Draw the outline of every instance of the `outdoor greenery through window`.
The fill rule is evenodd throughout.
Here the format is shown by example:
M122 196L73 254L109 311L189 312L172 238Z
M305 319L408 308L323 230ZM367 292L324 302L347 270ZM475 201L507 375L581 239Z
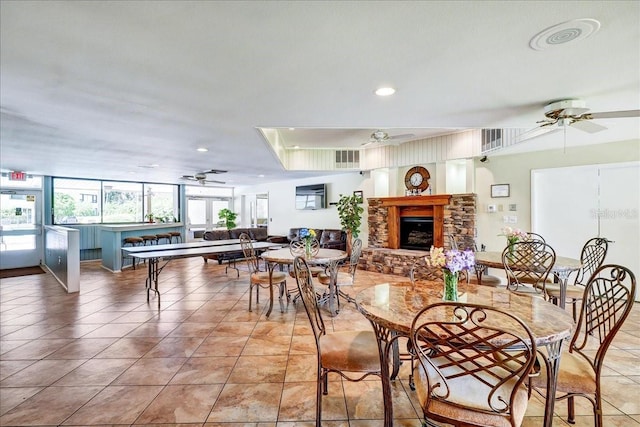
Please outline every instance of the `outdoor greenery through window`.
M145 221L156 222L173 222L178 220L179 204L179 186L167 184L157 184L130 182L53 178L53 224L131 223L137 223Z

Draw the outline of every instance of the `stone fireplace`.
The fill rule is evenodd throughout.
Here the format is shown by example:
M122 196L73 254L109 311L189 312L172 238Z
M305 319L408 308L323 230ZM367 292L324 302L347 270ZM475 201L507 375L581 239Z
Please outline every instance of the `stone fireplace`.
M427 254L431 246L449 248L449 243L444 235L451 234L456 237L459 248L473 248L475 242L476 194L461 194L451 195L445 195L392 197L386 198L369 198L368 218L369 234L368 247L363 249L360 266L366 270L406 276L414 262Z

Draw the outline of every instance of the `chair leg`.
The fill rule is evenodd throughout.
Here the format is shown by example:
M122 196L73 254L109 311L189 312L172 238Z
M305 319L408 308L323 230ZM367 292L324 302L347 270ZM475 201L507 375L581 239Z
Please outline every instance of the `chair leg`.
M571 424L575 424L575 410L574 397L570 395L567 399L568 411L567 421Z
M252 297L254 284L250 284L250 289L249 306L249 312L252 312Z
M322 370L320 367L318 370L317 386L316 395L316 427L321 427L321 421L322 399L322 395L325 394L323 388Z

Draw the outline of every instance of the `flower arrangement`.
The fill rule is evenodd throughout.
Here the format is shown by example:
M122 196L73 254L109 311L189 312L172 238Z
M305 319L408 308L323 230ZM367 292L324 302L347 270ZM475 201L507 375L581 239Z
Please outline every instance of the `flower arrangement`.
M502 233L497 236L505 236L510 244L515 243L520 240L526 240L527 236L527 233L517 228L513 229L507 226L502 229Z
M316 237L316 233L314 229L304 228L300 228L299 235L300 239L304 242L305 246L305 255L308 259L312 257L312 242Z
M429 257L424 257L428 266L442 268L444 282L443 299L446 301L458 301L457 285L458 281L458 275L460 271L469 270L475 266L475 258L473 252L470 250L461 251L453 249L445 252L443 248L431 246Z
M304 240L305 242L310 244L316 236L316 233L314 229L305 228L301 228L299 232L299 236L301 240Z
M425 258L427 265L434 267L439 267L449 271L451 273L457 274L460 271L472 269L475 265L475 259L473 251L469 250L462 251L456 250L449 250L445 252L443 248L431 246L429 258Z
M526 240L528 236L527 233L517 228L513 229L507 226L502 229L502 233L498 235L507 237L507 246L509 249L509 254L513 256L513 245L521 240Z

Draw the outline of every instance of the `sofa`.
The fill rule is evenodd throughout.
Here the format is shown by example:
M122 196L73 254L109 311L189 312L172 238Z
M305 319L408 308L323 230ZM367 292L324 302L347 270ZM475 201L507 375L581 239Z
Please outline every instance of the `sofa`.
M274 243L288 243L286 236L269 236L266 228L256 227L258 228L239 228L228 230L216 230L206 231L203 235L203 239L210 241L218 240L239 239L241 234L244 233L248 234L251 239L255 241L266 241ZM237 251L221 254L215 254L203 256L204 261L206 262L210 259L217 260L220 265L224 261L236 262L234 260L241 259L245 256L242 251Z
M339 229L314 229L316 233L316 236L322 248L335 249L346 251L346 232ZM291 228L287 236L288 243L300 240L299 234L302 227L298 228Z

